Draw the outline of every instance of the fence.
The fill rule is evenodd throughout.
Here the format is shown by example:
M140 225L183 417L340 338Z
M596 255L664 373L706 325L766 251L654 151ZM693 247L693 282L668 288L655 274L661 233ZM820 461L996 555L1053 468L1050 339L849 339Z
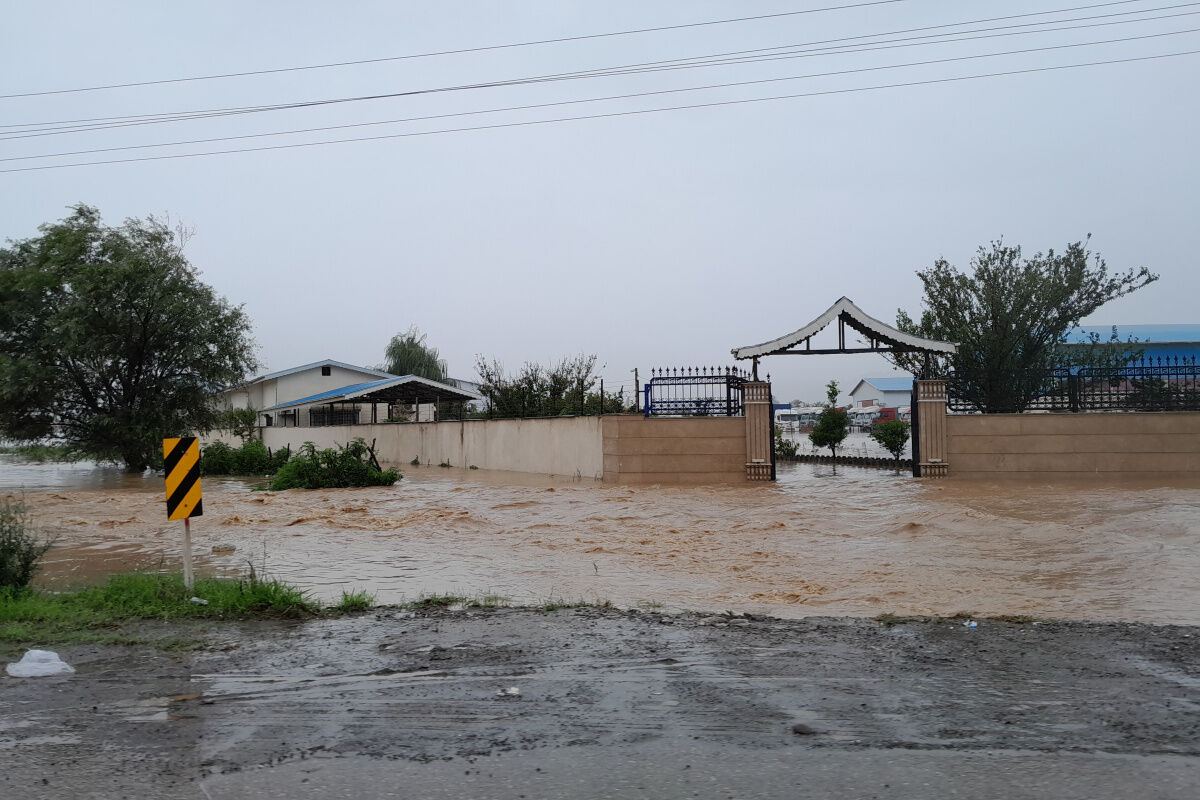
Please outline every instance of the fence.
M1129 411L1171 411L1200 410L1200 366L1195 358L1167 357L1150 357L1129 365L1094 367L1058 367L1032 374L1026 384L1032 387L1031 396L1026 399L1022 410L1048 412ZM952 375L948 381L950 409L957 412L980 412L978 405L965 397L967 391Z
M644 388L644 412L646 417L730 417L745 416L744 385L750 378L749 373L733 367L694 367L690 368L664 368L651 370L651 377Z

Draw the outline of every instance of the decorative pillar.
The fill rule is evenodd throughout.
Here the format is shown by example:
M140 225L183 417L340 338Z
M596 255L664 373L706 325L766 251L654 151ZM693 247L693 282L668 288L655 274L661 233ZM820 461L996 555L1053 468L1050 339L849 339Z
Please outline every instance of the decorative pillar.
M753 381L744 383L744 396L746 431L746 480L759 481L769 481L774 479L772 462L773 446L772 436L773 430L773 418L771 398L771 386L769 382Z
M919 418L917 446L920 460L919 464L921 477L934 478L947 477L949 465L946 460L946 452L947 424L946 420L947 394L946 382L941 380L919 380L915 383L918 407L914 411Z

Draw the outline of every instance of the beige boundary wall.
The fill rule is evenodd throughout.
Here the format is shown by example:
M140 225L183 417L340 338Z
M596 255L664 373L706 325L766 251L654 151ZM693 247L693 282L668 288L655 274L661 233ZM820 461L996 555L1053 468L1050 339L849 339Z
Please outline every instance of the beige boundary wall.
M405 467L415 456L424 464L449 463L454 466L589 478L622 484L739 484L747 481L747 427L745 418L648 418L638 415L610 415L602 417L574 417L510 420L476 420L429 423L260 429L264 445L274 450L290 445L293 451L309 440L320 449L344 444L357 437L374 444L383 465ZM240 443L224 432L214 432L205 441L221 440L235 446Z
M370 443L374 440L378 457L385 466L407 466L415 456L423 464L448 463L453 466L600 479L603 473L601 417L564 417L539 419L442 421L434 423L390 424L296 428L260 428L264 444L273 450L290 444L293 451L308 440L321 449L360 438Z
M681 484L742 483L747 481L746 458L747 427L745 417L672 418L647 418L640 416L608 416L603 418L603 470L605 482L624 484L647 484L660 483Z
M1046 478L1099 475L1186 478L1200 476L1200 412L1160 412L1152 413L1008 414L978 415L950 415L946 417L946 457L950 476Z

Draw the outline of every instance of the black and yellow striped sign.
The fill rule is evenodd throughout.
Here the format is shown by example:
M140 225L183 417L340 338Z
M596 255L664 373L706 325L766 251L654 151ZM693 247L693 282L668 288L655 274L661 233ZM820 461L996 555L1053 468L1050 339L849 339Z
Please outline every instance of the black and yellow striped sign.
M196 437L164 438L163 443L168 520L186 519L203 515L202 505L199 460L199 445Z

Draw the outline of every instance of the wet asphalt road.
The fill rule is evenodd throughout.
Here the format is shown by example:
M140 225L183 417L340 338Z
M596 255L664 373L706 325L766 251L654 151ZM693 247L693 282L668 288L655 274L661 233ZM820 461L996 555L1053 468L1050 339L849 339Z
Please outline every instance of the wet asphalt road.
M357 618L291 623L228 624L207 630L208 649L172 654L146 647L74 647L60 651L79 669L72 678L25 681L0 678L0 796L25 798L142 797L184 798L325 797L469 798L749 797L1194 798L1200 795L1200 632L1196 628L1121 624L980 622L976 629L951 619L884 626L872 620L731 618L579 609L551 612L502 609L419 614L388 609Z

